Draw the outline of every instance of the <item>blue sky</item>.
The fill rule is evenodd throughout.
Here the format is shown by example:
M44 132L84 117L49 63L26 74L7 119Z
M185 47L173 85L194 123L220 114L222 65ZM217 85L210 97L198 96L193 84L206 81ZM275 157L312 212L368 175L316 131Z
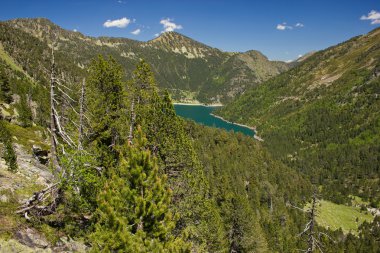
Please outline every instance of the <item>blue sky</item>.
M263 0L235 0L231 1L223 0L93 0L28 0L1 0L0 6L0 20L5 20L24 17L46 17L66 29L72 30L76 29L86 35L95 36L106 36L125 37L144 41L152 39L158 34L165 30L174 30L213 47L226 51L246 51L252 49L261 51L271 59L286 60L294 59L301 55L313 50L319 50L341 42L359 34L363 34L375 28L380 26L380 0L291 0L287 1Z

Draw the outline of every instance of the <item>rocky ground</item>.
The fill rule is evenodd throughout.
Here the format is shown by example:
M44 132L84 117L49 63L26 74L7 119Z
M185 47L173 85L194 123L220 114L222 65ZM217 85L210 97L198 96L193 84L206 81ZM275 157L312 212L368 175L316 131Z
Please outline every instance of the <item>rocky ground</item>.
M48 167L42 164L40 158L33 156L33 151L15 142L14 146L17 156L18 170L14 173L9 171L4 159L0 158L0 251L5 253L20 252L86 252L86 246L82 243L73 241L62 235L61 237L52 239L49 235L49 231L42 226L36 226L21 216L14 214L17 207L33 194L33 192L40 190L53 183L53 176ZM0 150L2 148L0 143Z

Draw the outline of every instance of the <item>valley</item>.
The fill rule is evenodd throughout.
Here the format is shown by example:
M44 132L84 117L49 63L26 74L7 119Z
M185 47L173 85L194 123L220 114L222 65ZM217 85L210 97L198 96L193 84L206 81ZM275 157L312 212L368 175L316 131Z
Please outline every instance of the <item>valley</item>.
M289 62L270 60L259 51L229 52L209 46L177 32L184 28L173 19L161 18L163 30L147 41L107 36L88 36L78 31L65 29L45 18L18 18L0 21L0 252L88 252L227 253L276 252L376 253L380 251L380 28L317 51L312 51ZM102 29L124 29L129 26L137 28L129 33L135 35L156 29L141 24L135 18L105 21ZM274 27L274 32L291 34L280 42L267 40L266 44L274 46L273 53L291 40L289 36L309 27L303 24L283 22ZM359 19L374 22L375 12ZM235 38L223 33L226 43ZM130 2L117 1L119 8ZM268 34L262 31L255 39Z
M198 105L174 104L174 107L177 115L187 119L195 121L196 123L212 127L221 128L227 131L231 131L238 132L245 134L249 136L254 136L254 131L250 128L245 126L239 125L229 122L228 122L213 115L212 113L217 107Z

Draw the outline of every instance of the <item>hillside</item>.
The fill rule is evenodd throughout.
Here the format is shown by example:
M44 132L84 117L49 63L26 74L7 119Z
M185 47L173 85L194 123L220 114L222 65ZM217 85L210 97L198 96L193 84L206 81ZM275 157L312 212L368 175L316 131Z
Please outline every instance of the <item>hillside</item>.
M140 125L147 137L146 150L152 149L152 155L159 166L160 177L168 179L168 185L173 195L173 199L167 212L176 212L177 227L173 232L176 237L186 232L186 237L194 252L228 252L232 250L265 252L277 250L289 250L303 244L291 238L290 233L303 223L304 219L297 218L296 214L286 207L286 201L303 204L302 199L307 198L310 191L310 184L298 176L296 172L279 162L272 159L268 152L250 137L231 133L186 122L176 116L169 98L159 96L154 92L142 95L148 103L136 109ZM0 124L0 220L3 225L0 229L0 252L11 252L15 251L32 252L38 250L42 252L84 252L93 246L90 236L101 222L96 218L90 220L86 217L96 210L98 205L93 206L93 193L102 186L93 183L104 179L104 183L117 181L104 173L96 174L93 168L86 168L88 163L101 164L103 153L89 144L85 144L86 152L96 153L96 161L84 154L78 156L74 150L65 144L61 162L70 171L70 177L62 183L63 199L55 213L42 217L31 212L27 216L16 214L21 204L34 193L52 185L57 179L49 168L47 159L51 160L49 131L46 127L49 122L47 117L49 104L46 100L48 91L35 82L14 62L3 51L0 57L0 103L1 107ZM107 124L117 129L125 138L126 125L130 124L125 114L117 113L117 118ZM70 107L58 109L71 119L62 122L75 139L77 130L70 122L78 120ZM107 114L99 113L102 117L88 114L90 124L99 119L107 118ZM111 162L103 168L110 172L122 165ZM13 150L16 167L9 160L8 143ZM35 154L39 148L47 157L40 157ZM107 141L105 133L96 144ZM282 231L274 231L269 227L282 227ZM108 143L103 152L110 153ZM92 106L92 99L87 108L100 109ZM89 134L85 139L90 142L93 137ZM79 181L69 181L78 177ZM139 145L137 136L135 145ZM120 188L126 184L123 180ZM276 245L271 242L278 239ZM135 176L144 175L136 172ZM288 220L286 224L280 220ZM74 90L79 87L71 86ZM138 129L134 132L138 136ZM288 186L292 180L292 187Z
M272 62L260 53L256 51L250 51L243 53L230 53L221 51L193 40L176 32L167 32L148 42L142 42L124 38L95 37L89 37L77 32L65 30L46 19L40 18L36 19L19 19L0 22L0 42L8 54L30 75L40 79L46 78L47 60L52 42L56 42L55 46L57 51L57 65L66 74L66 78L74 80L86 75L84 70L89 64L92 58L98 54L111 55L123 66L129 79L132 67L142 58L151 64L160 88L161 87L169 90L175 100L192 102L199 101L203 103L224 103L241 94L249 88L288 69L288 65L283 62Z
M217 112L228 120L257 126L264 140L264 144L275 157L279 158L292 167L309 176L310 180L321 187L325 196L337 203L347 203L349 194L357 195L371 202L373 206L379 207L380 195L379 188L380 152L380 28L368 33L311 55L294 68L265 82L261 85L248 91L242 96Z
M20 30L15 34L1 24L2 36L9 39L0 50L0 222L0 252L110 252L293 252L307 245L298 235L303 229L308 217L289 205L306 206L312 191L311 180L278 159L277 153L270 154L264 145L250 137L187 122L176 116L169 93L159 91L149 65L142 61L127 71L133 72L133 78L126 80L124 68L111 58L95 57L89 68L70 62L72 55L61 50L55 51L55 58L60 64L55 77L65 81L64 86L55 87L54 109L50 111L48 81L51 58L48 39L42 43L38 37L44 30L30 29L36 37ZM360 207L348 205L325 205L320 208L326 217L331 217L330 208L346 213L345 221L358 238L344 230L328 230L329 225L338 223L334 218L316 229L329 233L337 243L325 242L325 252L343 252L347 249L354 251L377 252L378 218L370 225L363 220L372 221L372 216L358 211ZM266 70L259 69L257 62L266 62L266 57L256 51L249 51L247 57L237 54L230 56L231 63L243 61L248 65L241 70L255 69L264 75ZM69 145L57 130L51 130L49 113L52 111L62 116L55 119L72 139L73 144ZM47 186L54 190L35 205L31 198ZM205 54L206 46L195 43L190 57ZM87 74L85 100L79 99L81 77ZM167 47L158 39L150 43L164 51L176 50L177 46ZM84 124L77 116L84 100ZM57 149L52 148L50 135L59 144ZM53 152L57 153L59 166L54 165ZM15 212L31 202L31 209ZM265 145L271 140L264 131ZM364 209L372 203L355 198L365 204ZM117 43L118 39L107 39L108 43ZM68 99L68 95L60 89L64 89L74 99ZM60 165L64 173L57 172ZM54 198L54 191L60 197ZM180 36L173 33L168 36Z

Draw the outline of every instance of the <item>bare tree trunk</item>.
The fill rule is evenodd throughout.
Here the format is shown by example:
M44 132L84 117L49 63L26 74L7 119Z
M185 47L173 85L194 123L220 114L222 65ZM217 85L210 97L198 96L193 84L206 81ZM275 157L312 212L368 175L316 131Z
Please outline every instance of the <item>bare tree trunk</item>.
M85 91L85 79L84 77L82 84L81 90L80 105L80 110L79 121L80 119L79 126L79 137L78 150L83 150L83 125L84 109Z
M134 109L134 102L135 104L134 98L132 98L131 105L131 118L129 134L128 139L129 144L132 144L133 136L133 129L135 122L135 117L136 117Z
M55 108L54 103L55 105L55 86L56 82L55 71L54 47L54 45L53 44L51 55L52 55L51 69L50 86L50 122L51 144L51 160L54 171L54 175L57 176L62 170L60 166L59 167L59 162L57 154L57 137L56 133L57 129L56 122Z
M314 251L315 249L315 245L314 228L315 224L316 208L316 193L314 192L312 200L312 206L310 210L309 217L309 223L310 223L308 231L308 248L306 252L310 253Z

